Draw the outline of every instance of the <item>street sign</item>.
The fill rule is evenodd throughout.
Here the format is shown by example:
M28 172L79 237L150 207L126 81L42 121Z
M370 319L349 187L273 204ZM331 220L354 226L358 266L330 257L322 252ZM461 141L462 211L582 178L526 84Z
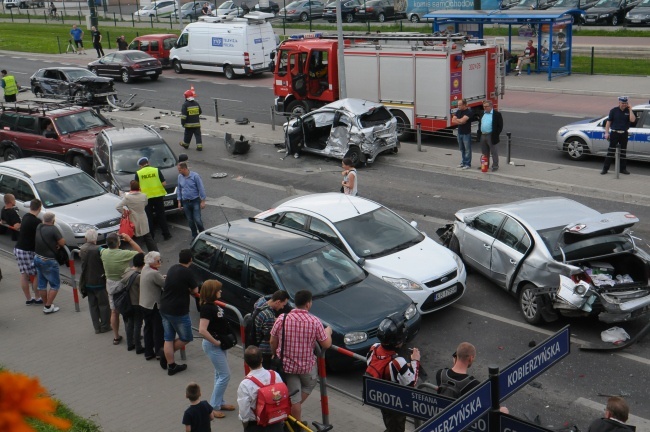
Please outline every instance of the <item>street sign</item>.
M490 381L485 381L468 394L464 395L462 399L457 400L440 414L417 429L416 432L461 432L467 430L485 414L491 409L492 401L491 393L492 386Z
M499 402L503 402L508 397L570 353L570 337L569 326L566 326L541 344L535 347L499 372Z
M500 426L499 431L502 432L553 432L550 430L542 427L505 414L500 414Z
M454 400L443 396L410 387L408 387L387 381L364 376L364 383L363 400L365 404L380 408L388 409L400 412L407 416L417 418L424 420L428 420L437 415L454 402ZM485 415L477 420L468 431L475 432L487 432L489 428L489 416Z

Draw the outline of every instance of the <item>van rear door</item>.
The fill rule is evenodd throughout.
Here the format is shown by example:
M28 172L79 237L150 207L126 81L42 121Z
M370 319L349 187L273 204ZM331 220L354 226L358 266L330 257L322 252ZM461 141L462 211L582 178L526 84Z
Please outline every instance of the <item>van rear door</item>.
M249 57L251 70L254 72L268 71L270 60L270 54L275 48L275 36L271 24L267 22L258 24L250 24L247 28L247 36L246 41Z

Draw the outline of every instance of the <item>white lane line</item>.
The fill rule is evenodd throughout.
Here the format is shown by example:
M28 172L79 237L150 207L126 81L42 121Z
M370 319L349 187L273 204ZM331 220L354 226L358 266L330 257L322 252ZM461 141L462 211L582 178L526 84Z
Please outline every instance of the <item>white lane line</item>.
M637 416L630 414L628 418L627 424L631 425L636 426L637 431L650 431L650 420ZM584 398L580 397L574 401L575 403L586 407L591 408L601 413L603 413L606 407L606 405Z
M519 113L522 114L530 114L531 112L531 111L512 109L500 109L501 112Z
M157 90L148 89L142 88L137 88L133 87L132 90L146 91L149 92L157 92Z
M26 72L11 72L15 74L25 75L29 74Z
M483 311L466 306L453 304L452 307L492 319L524 329L543 334L550 336L556 333L549 330L543 329L524 323L506 318ZM612 354L643 364L650 365L650 360L642 357L630 354L617 352ZM582 345L589 344L585 341L571 336L571 342Z
M239 87L253 88L257 88L259 86L251 85L239 85Z
M584 119L589 116L580 115L562 114L555 114L552 116L556 117L569 118L581 119Z
M243 103L243 101L239 100L228 99L222 98L210 98L214 100L227 101L234 102Z

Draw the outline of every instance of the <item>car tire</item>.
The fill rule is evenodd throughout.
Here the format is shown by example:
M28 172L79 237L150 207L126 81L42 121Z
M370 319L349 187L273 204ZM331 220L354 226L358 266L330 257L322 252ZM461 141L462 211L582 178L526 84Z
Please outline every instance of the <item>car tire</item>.
M541 296L533 294L536 287L533 284L527 283L521 289L518 296L520 309L525 319L528 323L537 325L543 323L544 321L542 313L542 308L545 306Z
M90 163L87 160L84 156L80 155L74 155L69 163L73 166L74 166L87 173L91 173L92 172Z
M354 15L351 13L346 13L344 17L344 21L347 23L352 23L354 20Z
M77 104L83 105L85 104L92 103L93 100L92 93L86 90L81 89L74 92L73 97L73 102Z
M355 167L361 165L361 160L362 154L360 148L356 146L351 146L348 151L345 155L344 157L346 158L350 158L352 161L352 165Z
M179 60L175 60L172 62L172 66L173 68L175 73L180 74L184 73L183 72L183 69L180 61Z
M311 109L307 102L300 100L293 100L287 107L287 112L291 114L292 117L301 116L305 114L311 110Z
M386 18L385 14L381 13L378 16L378 22L382 22L381 23L385 22Z
M409 120L407 116L403 112L399 110L391 111L397 121L397 138L400 142L403 141L407 141L412 138L413 133L411 129L411 125Z
M127 70L125 69L121 71L121 78L122 82L126 84L131 82L132 79L131 78Z
M414 23L419 23L420 21L419 15L413 14L410 19L411 22Z
M151 75L150 78L153 81L157 81L159 79L160 75L161 74L153 74L155 75Z
M618 18L615 14L611 19L611 25L613 26L617 26L619 22L618 23Z
M13 147L7 147L4 152L3 157L4 157L4 161L9 161L13 160L20 159L22 155L21 155L20 151Z
M225 76L228 80L232 80L235 79L236 76L233 69L231 65L225 65L223 69L224 74Z
M309 17L307 13L306 12L302 12L299 18L301 22L305 22L309 20Z
M566 140L564 144L564 151L567 156L571 159L577 161L583 160L586 158L589 151L586 142L582 138L578 137L571 137Z

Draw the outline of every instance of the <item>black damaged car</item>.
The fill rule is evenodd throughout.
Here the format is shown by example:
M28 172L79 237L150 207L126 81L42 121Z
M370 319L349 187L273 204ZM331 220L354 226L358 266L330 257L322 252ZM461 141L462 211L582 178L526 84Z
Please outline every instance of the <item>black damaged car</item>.
M117 95L113 85L113 78L98 77L87 69L75 67L55 67L39 69L31 78L31 89L35 96L40 97L65 99L81 105L105 104L107 96Z

